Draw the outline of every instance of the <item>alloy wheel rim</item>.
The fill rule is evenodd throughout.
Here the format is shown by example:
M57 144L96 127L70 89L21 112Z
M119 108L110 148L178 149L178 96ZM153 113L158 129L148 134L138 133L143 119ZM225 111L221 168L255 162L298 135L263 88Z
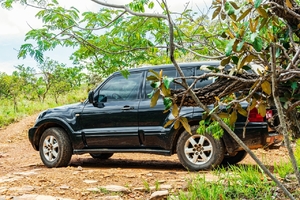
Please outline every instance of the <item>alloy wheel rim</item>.
M47 160L52 162L56 160L58 156L58 148L59 146L57 140L54 136L47 136L44 141L43 144L43 154L44 156Z
M186 157L190 162L194 164L201 165L207 163L211 158L213 154L213 147L211 141L206 137L202 135L192 135L186 142L184 148L184 152Z

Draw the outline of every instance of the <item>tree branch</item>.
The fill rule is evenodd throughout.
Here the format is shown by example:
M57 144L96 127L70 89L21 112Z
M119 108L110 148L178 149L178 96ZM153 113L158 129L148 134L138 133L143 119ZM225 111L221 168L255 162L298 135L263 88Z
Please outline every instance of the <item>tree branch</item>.
M131 14L137 16L143 17L147 17L162 18L167 20L168 18L164 15L160 14L148 13L141 13L135 12L130 9L126 6L125 5L121 5L106 3L101 1L95 0L90 0L100 5L108 7L122 9Z

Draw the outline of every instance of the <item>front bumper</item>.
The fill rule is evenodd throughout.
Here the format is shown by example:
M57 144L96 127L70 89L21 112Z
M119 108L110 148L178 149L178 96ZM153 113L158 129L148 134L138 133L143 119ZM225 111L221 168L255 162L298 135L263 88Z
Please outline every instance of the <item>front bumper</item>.
M37 128L33 127L34 128L30 128L28 131L28 138L30 142L34 149L38 151L38 150L35 139L35 134L37 130Z

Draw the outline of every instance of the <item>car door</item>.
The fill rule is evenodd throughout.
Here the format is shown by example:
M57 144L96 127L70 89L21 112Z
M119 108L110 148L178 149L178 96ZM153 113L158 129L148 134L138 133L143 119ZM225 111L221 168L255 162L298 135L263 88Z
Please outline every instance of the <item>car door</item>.
M139 134L145 148L162 149L168 149L170 146L171 137L173 137L169 134L170 130L170 127L165 128L164 126L168 120L173 119L173 117L170 113L170 111L164 112L165 108L162 97L159 98L155 107L150 107L150 103L151 99L148 98L146 94L148 94L153 90L151 86L149 81L145 81L144 88L144 97L140 103L138 115L139 117ZM170 77L177 77L176 69L174 67L170 68L163 69L163 75ZM194 68L185 68L183 70L186 76L192 76L194 72ZM194 108L183 108L184 112L188 112L192 113ZM171 90L178 86L171 82L170 86ZM152 72L148 72L145 76L150 76ZM159 72L161 69L155 69L153 70Z
M80 122L82 127L82 131L84 139L88 148L122 148L139 146L138 133L138 116L137 114L140 100L139 93L142 82L142 72L135 72L137 73L132 73L126 78L119 73L111 77L95 91L94 97L99 101L95 104L87 103L80 116Z

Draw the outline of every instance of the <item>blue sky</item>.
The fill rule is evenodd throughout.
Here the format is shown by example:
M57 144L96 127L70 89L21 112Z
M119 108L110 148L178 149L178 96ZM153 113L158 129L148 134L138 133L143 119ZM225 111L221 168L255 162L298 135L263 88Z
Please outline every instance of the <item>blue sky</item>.
M17 51L24 42L25 34L30 30L30 26L34 28L40 28L42 25L40 21L35 18L35 13L36 14L38 10L30 7L24 7L16 4L12 10L6 10L0 7L0 28L1 26L0 35L0 72L4 72L10 74L15 70L14 66L16 66L24 64L25 66L36 67L37 63L35 62L33 58L28 57L25 59L18 59L17 56L18 52ZM184 6L188 2L192 3L189 5L197 5L201 9L205 9L206 7L211 5L212 0L181 0L179 1L169 0L168 3L171 10L180 11ZM58 0L63 3L63 6L68 7L73 6L83 11L91 10L92 11L98 10L100 6L91 1L84 0ZM54 51L46 53L46 56L61 63L66 63L69 67L71 65L71 61L69 61L69 57L72 51L71 49L63 48L56 48ZM130 2L130 0L110 0L109 3L124 4ZM84 2L84 5L81 3Z

